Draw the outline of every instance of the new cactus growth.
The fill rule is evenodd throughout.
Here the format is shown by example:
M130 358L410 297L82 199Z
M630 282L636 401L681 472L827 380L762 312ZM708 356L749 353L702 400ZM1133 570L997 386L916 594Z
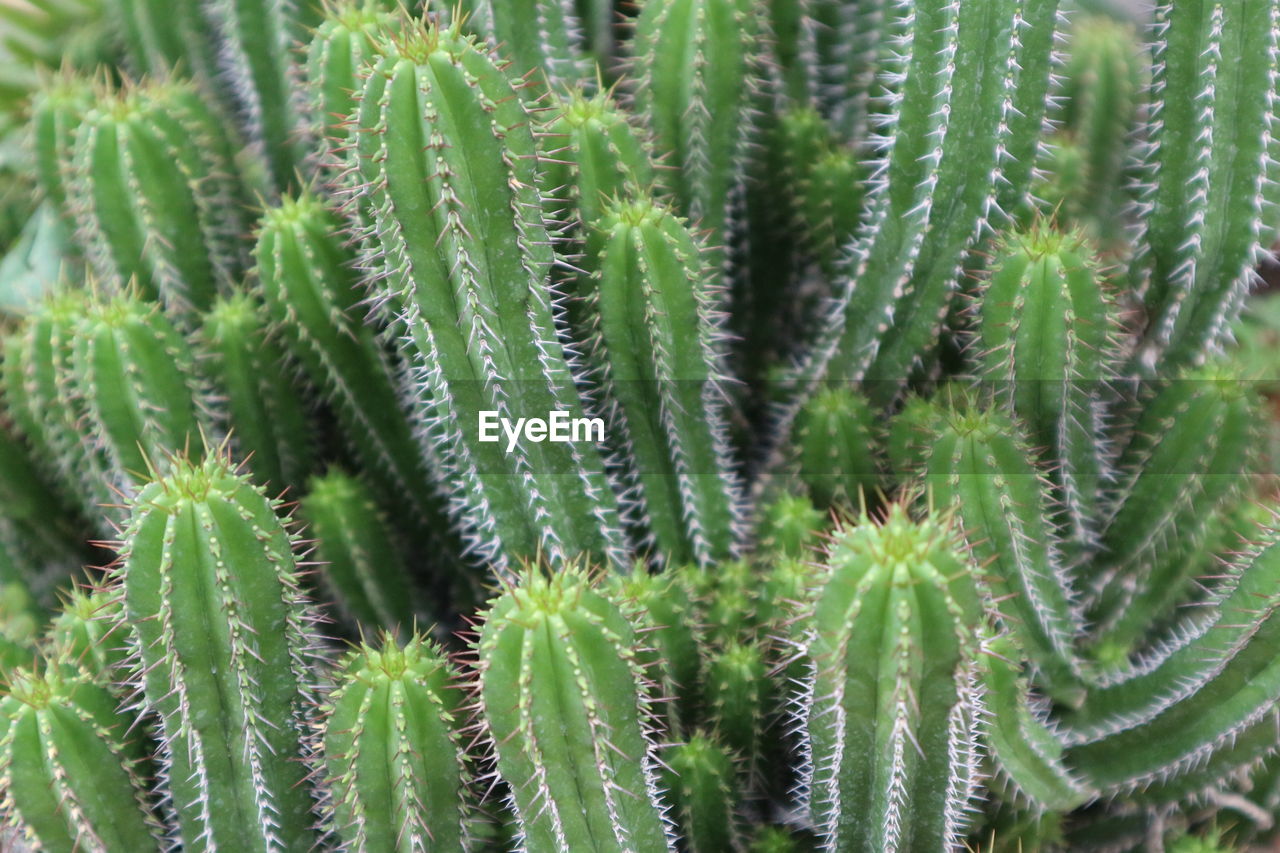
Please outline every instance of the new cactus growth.
M522 849L532 851L662 851L675 849L657 792L657 747L651 725L648 690L635 655L635 632L619 606L595 589L581 569L567 569L547 578L531 569L492 604L485 617L478 643L480 667L480 703L487 734L496 752L498 773L511 788L512 806L519 822Z
M132 501L125 548L115 575L124 588L124 619L135 654L130 670L143 707L158 718L163 771L177 818L177 839L187 850L310 850L315 841L312 798L303 781L307 774L299 740L310 705L311 611L300 590L291 537L276 514L276 506L242 474L237 474L221 452L211 452L203 463L175 457L169 474L145 486Z
M947 519L930 517L915 523L896 505L879 525L864 521L834 534L800 639L813 671L797 704L805 737L807 806L825 849L833 851L947 849L961 842L977 777L977 729L981 706L975 682L983 615L976 588Z
M375 851L455 851L469 849L471 812L466 784L469 773L460 734L462 696L454 672L439 650L417 635L401 646L388 634L376 646L363 645L349 654L340 666L338 682L326 701L323 739L326 773L333 792L334 823L343 842L353 849Z
M739 807L734 758L721 744L704 733L698 732L686 742L669 750L665 758L664 787L673 803L673 816L684 840L685 848L693 853L706 853L736 849L742 846L736 811Z

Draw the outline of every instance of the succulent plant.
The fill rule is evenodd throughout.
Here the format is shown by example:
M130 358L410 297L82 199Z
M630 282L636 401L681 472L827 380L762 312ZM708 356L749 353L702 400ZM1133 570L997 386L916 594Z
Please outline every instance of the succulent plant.
M1280 0L1178 0L1138 24L1082 0L471 0L407 10L382 0L0 0L0 632L0 844L47 850L443 851L776 853L988 849L1160 850L1204 844L1275 845L1280 798L1276 486L1274 341L1251 319L1243 355L1231 337L1280 220L1275 109L1280 78Z

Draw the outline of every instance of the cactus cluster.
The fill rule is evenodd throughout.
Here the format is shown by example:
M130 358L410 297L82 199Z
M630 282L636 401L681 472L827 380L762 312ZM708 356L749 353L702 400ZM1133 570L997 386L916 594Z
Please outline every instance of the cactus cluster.
M1136 22L1065 0L464 0L459 4L332 0L14 0L0 19L0 131L0 848L73 851L525 851L529 853L1243 849L1280 839L1280 527L1264 437L1275 435L1275 355L1256 342L1243 358L1232 339L1280 221L1280 0L1177 0Z

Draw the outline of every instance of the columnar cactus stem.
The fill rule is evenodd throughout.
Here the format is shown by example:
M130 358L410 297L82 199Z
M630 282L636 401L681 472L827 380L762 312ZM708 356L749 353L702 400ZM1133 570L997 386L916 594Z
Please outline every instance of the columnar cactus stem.
M358 108L355 95L362 87L360 72L374 58L374 44L378 34L395 21L394 16L363 0L351 0L330 8L311 40L306 59L306 80L312 94L309 112L311 131L331 151L339 149L353 138L356 129L351 125Z
M581 570L567 569L547 578L531 571L493 603L486 615L478 644L482 719L497 754L497 773L510 785L513 807L520 826L520 849L531 853L627 850L643 853L676 849L657 794L655 733L651 729L648 691L635 657L636 637L627 617L610 599L594 590Z
M830 121L844 139L864 140L871 125L877 72L890 30L891 3L883 0L852 4L831 0L801 0L798 4L805 10L801 17L798 50L808 69L807 95Z
M197 378L194 356L185 338L156 306L126 295L88 303L75 329L70 373L63 377L80 401L87 419L81 428L92 452L100 456L112 473L111 486L120 494L129 498L153 471L163 469L170 454L187 451L199 456L205 437L204 392Z
M995 4L938 2L894 3L888 14L904 24L895 49L900 57L886 63L886 71L896 82L892 119L880 148L883 157L874 173L870 216L854 246L837 309L815 345L815 360L805 370L811 374L829 362L829 378L874 381L869 391L878 402L892 397L933 344L967 248L999 212L997 186L1009 180L999 196L1019 197L1031 175L1010 169L1010 117L1025 98L1034 108L1048 86L1050 39L1024 38L1023 21L1052 15L1057 0L1004 0Z
M71 163L76 131L94 102L93 86L82 78L64 73L54 78L50 85L36 95L31 106L31 117L35 165L41 190L65 223L74 228L74 221L67 202L66 171Z
M291 84L297 63L294 52L306 33L307 0L208 0L205 4L206 14L218 38L221 70L226 84L242 114L242 122L250 139L261 146L275 188L283 193L292 187L306 156L303 138L305 99L300 90Z
M278 494L291 487L298 489L315 466L316 437L308 402L299 386L297 372L278 341L269 332L265 310L256 299L244 293L218 300L202 320L198 341L202 355L200 370L210 381L212 393L220 400L218 425L231 432L238 457L247 459L254 481Z
M810 495L819 506L828 506L842 498L857 506L866 498L872 497L879 478L877 426L873 409L858 392L846 386L837 385L820 391L808 400L797 416L794 433L799 477L809 488Z
M397 550L393 536L367 487L359 480L336 470L311 480L308 492L301 502L301 515L308 523L307 534L317 542L313 559L321 564L321 574L332 591L337 608L369 631L377 627L411 629L415 618L415 596L407 568Z
M1090 691L1087 702L1067 718L1065 763L1104 793L1140 792L1142 798L1155 802L1181 799L1206 789L1275 748L1275 704L1280 695L1280 672L1274 652L1280 625L1278 617L1277 574L1280 570L1280 548L1274 531L1264 531L1261 541L1233 560L1204 608L1198 608L1158 651Z
M423 422L422 443L440 458L444 483L452 492L455 518L475 553L502 571L512 556L535 557L540 551L554 560L590 553L625 564L627 547L601 451L590 441L544 441L524 435L511 442L500 435L499 424L518 425L521 418L583 417L573 367L557 335L549 276L554 261L537 188L537 154L527 112L508 78L488 55L461 34L456 24L445 30L427 22L380 44L382 54L361 95L360 138L351 156L374 216L367 265L374 294L395 321L411 376L410 394ZM489 436L482 435L479 417L490 412Z
M733 640L710 652L705 663L705 678L707 713L710 727L720 740L741 762L741 768L749 779L760 771L761 739L765 709L769 698L769 685L766 678L768 667L762 646L753 642L744 642Z
M807 757L805 788L808 809L826 851L942 850L961 844L977 774L977 729L981 708L975 683L981 610L969 568L955 549L954 535L946 521L931 516L916 524L896 505L879 526L868 520L835 532L810 612L801 619L803 651L812 662L812 674L797 702Z
M246 269L244 194L234 170L231 145L224 126L190 84L172 81L134 86L113 94L102 93L78 130L66 189L86 254L104 284L119 289L134 281L147 297L159 297L175 315L207 310L218 293L230 290Z
M218 80L217 43L208 37L208 22L205 16L204 5L200 0L108 0L105 4L121 32L126 54L127 65L136 76L160 76L179 69L204 84L213 86Z
M8 674L7 695L0 699L0 717L8 728L0 739L0 808L41 850L62 853L85 850L157 851L162 848L159 828L149 809L144 782L137 770L143 756L136 732L129 733L129 717L118 715L116 699L101 686L66 673L56 659L45 663L40 671L19 671Z
M376 647L364 643L341 662L334 690L326 700L323 738L325 763L333 799L333 821L341 840L353 850L405 853L451 853L470 849L472 839L468 825L471 818L466 785L469 773L459 733L461 694L455 674L441 652L416 634L402 648L391 635L383 635Z
M61 610L54 618L47 632L47 646L60 664L82 674L116 692L119 679L124 675L127 652L127 633L120 624L121 602L118 588L109 587L92 593L77 587L66 595Z
M993 383L997 399L1011 404L1012 410L1028 425L1034 446L1043 448L1065 509L1066 531L1082 548L1096 545L1101 519L1100 499L1106 476L1108 450L1101 401L1108 383L1117 375L1119 352L1114 340L1119 331L1116 312L1102 286L1091 251L1078 234L1060 234L1041 224L1024 233L1007 236L998 251L991 277L980 296L981 319L978 339L986 381Z
M1102 584L1091 614L1109 641L1123 646L1141 639L1145 626L1167 614L1168 607L1190 592L1187 585L1196 566L1187 559L1202 542L1210 520L1239 489L1252 455L1257 415L1251 388L1228 366L1217 364L1186 372L1165 386L1145 407L1135 428L1133 439L1120 457L1118 469L1127 473L1118 485L1114 513L1102 538L1103 552L1088 579Z
M609 417L610 432L635 467L629 474L638 483L645 523L662 558L679 563L693 559L705 565L734 555L739 537L740 487L730 465L722 407L720 324L709 279L695 241L678 218L650 200L639 200L613 205L600 227L604 233L595 297L599 320L598 358L606 365L604 381L609 396L618 404Z
M708 234L708 243L718 251L727 244L731 202L740 190L740 176L751 126L748 106L756 70L759 27L765 16L755 0L657 0L645 4L637 21L633 48L636 65L632 70L635 106L653 137L656 153L670 169L660 172L657 179L676 201L680 212Z
M1190 3L1162 4L1155 12L1152 98L1151 144L1145 154L1151 180L1140 267L1148 276L1145 299L1149 320L1142 365L1166 373L1199 361L1220 344L1245 295L1260 248L1263 203L1267 183L1277 178L1270 150L1277 99L1277 55L1280 50L1280 6L1270 2L1196 0Z
M587 57L583 23L575 0L479 0L486 8L481 14L491 25L491 34L496 43L502 45L504 55L510 58L512 66L509 70L513 78L522 78L531 73L552 90L562 90L571 85L586 81L591 75L591 64Z
M178 841L185 850L310 851L314 843L312 805L299 745L309 698L310 613L298 586L291 539L276 514L276 507L219 453L211 453L203 464L174 459L168 475L143 488L134 500L116 576L125 588L124 620L136 653L132 671L142 707L159 718L164 774L178 822Z
M663 774L664 788L673 804L673 816L681 835L682 848L690 853L712 853L741 849L742 833L736 813L741 795L735 777L735 760L723 746L705 733L698 732L687 741L668 750L663 759L667 769Z
M396 371L370 323L365 306L360 301L354 254L344 246L337 221L315 194L304 193L267 211L261 223L255 253L262 291L276 330L287 342L291 354L299 362L314 387L320 388L333 409L343 437L374 487L381 505L408 530L446 530L448 525L444 501L434 488L428 462L415 440L412 422L398 391Z
M937 507L954 509L974 558L985 567L985 579L999 603L997 609L1044 680L1056 688L1069 690L1080 681L1072 644L1084 627L1064 564L1062 545L1050 515L1047 484L1014 423L997 411L984 412L968 407L940 414L925 442L930 448L924 481Z
M1093 223L1099 238L1108 238L1123 207L1124 172L1129 160L1129 144L1143 82L1138 43L1132 25L1099 14L1076 22L1072 28L1067 61L1063 71L1061 124L1081 146L1084 155L1082 191L1079 198L1085 204L1081 213Z

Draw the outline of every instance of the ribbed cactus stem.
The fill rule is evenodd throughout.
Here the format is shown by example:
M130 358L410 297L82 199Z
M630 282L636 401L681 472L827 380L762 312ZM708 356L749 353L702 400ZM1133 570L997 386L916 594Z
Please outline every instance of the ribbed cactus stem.
M137 76L161 76L177 70L200 81L202 85L214 85L218 79L217 43L208 37L209 24L205 14L205 5L199 0L107 0L103 5L112 13L113 22L119 30L124 44L126 65Z
M547 441L525 430L513 441L502 439L500 424L521 425L521 419L584 418L573 366L557 335L549 277L553 255L537 189L537 152L528 114L510 81L491 57L452 26L444 30L429 21L379 45L382 55L361 93L360 138L351 156L374 216L366 261L374 296L395 321L411 376L409 392L422 422L422 443L441 459L441 479L452 494L456 522L476 554L502 570L512 557L535 557L540 551L555 560L591 553L623 564L627 547L600 447L589 440ZM487 432L482 435L481 412L490 412Z
M978 772L976 735L981 708L975 683L981 613L970 569L956 550L954 535L947 522L934 516L915 523L896 505L880 525L866 519L834 533L811 611L803 620L803 651L812 662L812 674L797 705L808 758L805 783L809 812L826 851L941 850L962 843Z
M879 479L878 440L875 412L865 398L854 389L843 385L836 385L820 391L807 401L797 417L794 429L795 461L800 479L808 486L810 495L818 505L826 507L841 499L859 507L866 499L872 499Z
M882 0L853 4L830 0L803 0L794 4L801 8L797 50L806 70L806 94L845 138L860 139L865 137L872 119L874 82L890 34L891 3Z
M456 682L457 676L439 649L415 634L402 648L392 636L384 634L376 645L362 644L340 664L335 687L326 700L323 741L326 770L333 799L333 822L342 841L352 849L393 853L452 853L469 849L472 841L467 823L472 819L467 792L468 771L459 731L463 695Z
M205 437L213 438L204 412L203 390L197 377L194 356L186 339L157 306L126 294L108 299L90 301L75 328L70 374L63 377L81 401L87 419L82 428L93 453L101 457L112 474L111 485L127 498L157 470L163 470L172 454L187 451L197 456L202 453Z
M730 466L721 390L720 320L709 277L696 244L684 224L670 212L646 199L614 205L601 224L606 239L601 250L595 298L599 316L598 358L605 363L605 389L618 404L609 417L609 431L635 467L630 474L638 484L644 517L661 557L678 563L693 559L705 564L734 555L738 539L740 487Z
M1092 251L1079 234L1057 232L1047 225L1038 225L1024 233L1006 236L997 252L990 280L981 293L979 343L986 380L993 384L996 398L1007 403L1028 426L1033 444L1043 450L1065 510L1066 533L1084 548L1095 544L1099 533L1101 492L1106 483L1108 443L1101 402L1108 383L1117 376L1119 323L1097 269Z
M210 382L212 394L218 399L219 426L230 431L239 458L246 459L255 481L277 495L290 487L298 491L315 465L316 437L305 385L298 383L298 371L275 336L271 334L267 312L257 299L247 294L238 294L218 300L202 320L198 340L201 352L200 371Z
M849 256L837 308L815 345L817 364L804 368L811 375L829 361L830 379L872 380L867 392L878 402L892 398L920 360L929 356L968 248L1000 211L1000 199L1024 194L1032 169L1015 168L1009 119L1020 106L1042 115L1052 41L1023 28L1025 19L1053 18L1057 0L1006 0L996 3L893 2L887 12L895 36L882 73L893 84L889 120L877 147L881 158L873 169L870 214Z
M635 657L636 637L630 622L616 604L593 588L581 570L567 569L547 578L531 571L494 601L486 614L478 644L482 719L497 754L497 773L508 783L520 829L520 848L530 853L631 850L641 853L676 849L658 800L656 734L651 728L648 692Z
M400 399L396 369L370 323L367 308L362 304L353 252L346 247L336 218L315 194L304 193L268 210L261 223L255 253L262 292L275 329L312 383L331 405L343 439L375 489L380 503L407 530L446 530L448 525L443 499L434 488L427 459L418 447L408 409Z
M1143 638L1145 626L1168 615L1168 608L1190 594L1195 564L1188 558L1203 541L1213 515L1238 493L1253 456L1257 419L1256 402L1250 386L1229 365L1213 364L1184 373L1159 391L1141 413L1130 444L1121 455L1118 468L1126 473L1118 484L1114 511L1103 537L1103 551L1088 578L1100 585L1091 614L1111 642L1125 646Z
M205 11L219 46L219 62L225 84L235 101L248 137L260 147L275 188L282 193L293 187L306 155L303 139L305 96L293 83L299 61L294 52L306 33L311 4L304 0L207 0Z
M162 848L159 827L151 813L145 783L138 771L143 755L137 732L129 732L129 718L117 713L117 700L104 688L88 680L69 675L55 658L34 671L19 671L8 674L6 695L0 699L0 718L6 725L0 740L0 805L9 820L42 850L58 853L86 850L157 851Z
M664 757L663 785L667 798L673 802L673 814L682 842L681 848L692 853L713 853L741 848L742 839L737 811L741 794L735 775L735 759L725 747L704 732L697 732L688 741L672 747Z
M118 587L111 586L93 591L76 587L65 596L61 609L48 628L46 642L59 662L114 690L125 674L128 634L120 623L121 603Z
M1124 203L1125 170L1130 164L1129 139L1132 133L1143 82L1140 49L1133 26L1108 16L1096 15L1076 21L1071 30L1066 66L1062 69L1063 84L1060 94L1063 104L1060 120L1065 130L1081 148L1083 159L1082 213L1089 218L1098 238L1108 240Z
M211 111L194 85L176 80L130 86L119 92L102 92L78 129L65 189L78 226L80 243L104 286L121 289L132 282L149 298L159 297L174 315L207 310L218 293L230 290L244 272L247 260L245 194L234 169L232 144L223 121Z
M985 577L999 603L995 606L1036 668L1050 685L1069 692L1079 679L1073 644L1084 626L1065 565L1063 546L1051 516L1048 484L1014 422L999 412L963 407L943 414L926 440L930 448L924 481L936 507L951 508L957 515L974 558L986 568Z
M1274 705L1280 694L1280 672L1274 652L1280 623L1277 619L1277 574L1280 570L1280 549L1274 531L1259 531L1259 542L1235 557L1222 573L1204 608L1196 608L1160 648L1091 691L1085 704L1067 719L1065 762L1104 793L1136 792L1153 802L1178 800L1208 789L1241 768L1254 765L1259 757L1274 746Z
M586 52L586 35L578 4L575 0L477 0L484 8L483 16L491 23L491 34L495 42L503 46L503 54L512 62L507 71L514 79L532 77L551 90L561 90L592 77L592 68Z
M367 630L382 626L389 631L397 627L408 630L414 625L416 596L406 565L397 548L393 532L377 506L368 487L358 479L335 469L321 477L313 478L301 503L301 515L308 524L307 535L317 541L313 559L320 564L320 573L333 594L337 608Z
M124 620L134 645L133 675L142 707L159 719L163 771L177 818L177 840L186 850L309 851L314 846L312 803L299 743L310 700L311 614L299 588L292 543L271 502L218 452L199 464L177 458L168 475L144 487L132 502L132 516L125 531L122 559L115 573L125 588Z
M93 86L82 78L69 74L61 74L34 97L31 106L31 116L34 162L41 190L65 223L75 226L67 201L66 180L77 129L94 102Z
M1148 277L1144 299L1149 318L1142 364L1166 373L1203 360L1222 341L1244 298L1260 248L1263 197L1276 177L1271 145L1276 112L1280 11L1276 4L1226 0L1219 2L1165 3L1156 8L1153 25L1151 143L1145 153L1150 180L1141 265Z
M765 15L752 0L657 0L645 4L637 21L633 51L636 58L633 70L635 107L652 136L656 153L670 168L657 174L660 184L676 200L679 211L708 234L708 242L717 252L727 244L732 202L741 189L741 174L752 122L748 108L759 59L759 29Z
M705 664L705 678L707 713L710 727L721 741L741 762L741 769L750 777L761 771L759 764L762 747L763 722L770 689L766 676L769 668L761 644L734 640L708 652Z
M374 46L377 34L390 25L396 18L367 0L356 0L335 5L328 9L324 20L316 30L308 46L305 69L308 87L312 94L308 115L311 132L334 155L355 136L354 120L358 107L355 95L362 87L361 70L374 58Z

